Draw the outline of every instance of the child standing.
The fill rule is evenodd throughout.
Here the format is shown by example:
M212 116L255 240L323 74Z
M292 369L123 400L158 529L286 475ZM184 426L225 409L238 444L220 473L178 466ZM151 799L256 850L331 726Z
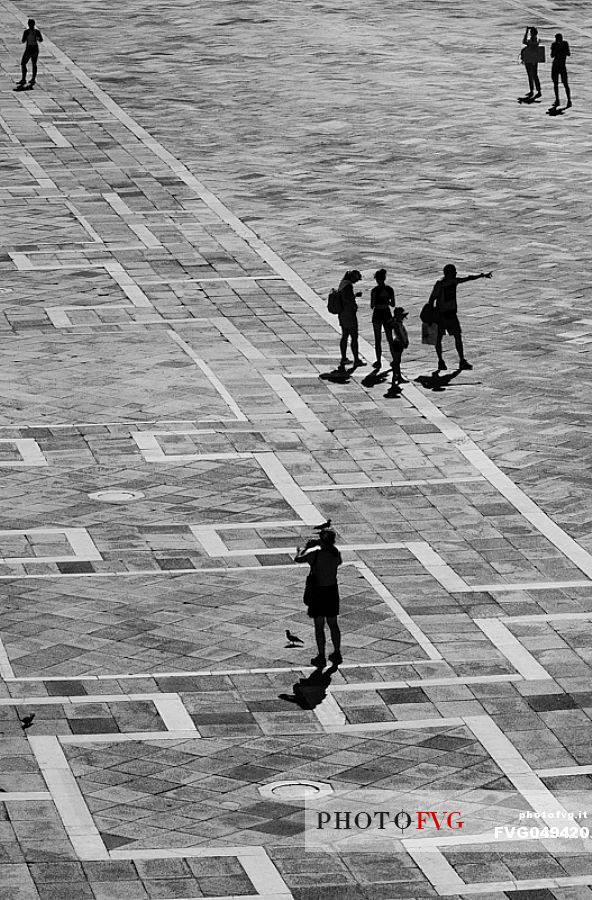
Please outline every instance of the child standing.
M391 389L402 383L407 383L407 379L402 376L401 369L401 364L402 352L409 347L409 340L404 320L409 314L401 307L397 307L394 311L392 322L393 332L392 355L393 359L392 366L392 378Z

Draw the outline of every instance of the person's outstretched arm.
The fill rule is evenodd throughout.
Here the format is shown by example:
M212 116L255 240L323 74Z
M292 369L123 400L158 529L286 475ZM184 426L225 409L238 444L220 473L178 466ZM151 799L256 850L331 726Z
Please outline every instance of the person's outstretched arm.
M482 273L475 275L471 275L463 277L456 278L457 285L458 284L483 278L492 278L492 273L491 271L487 273Z
M528 42L528 37L530 29L530 28L528 25L525 30L525 32L522 43L525 44L529 43Z

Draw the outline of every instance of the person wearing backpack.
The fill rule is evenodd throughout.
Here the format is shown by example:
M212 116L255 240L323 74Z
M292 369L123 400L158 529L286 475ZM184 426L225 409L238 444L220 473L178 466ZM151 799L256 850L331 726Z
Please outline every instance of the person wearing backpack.
M432 290L428 303L433 310L434 320L438 327L437 337L435 346L438 359L438 371L446 370L447 366L442 356L442 339L446 333L454 337L456 349L459 357L459 370L470 370L474 367L465 359L461 327L457 313L456 287L460 284L482 278L492 278L492 272L484 273L462 277L458 277L456 267L452 264L446 264L443 269L444 277L436 282Z
M372 310L372 321L374 336L376 360L372 367L378 371L381 367L382 345L382 330L384 330L393 359L395 354L393 343L393 329L392 325L393 313L393 307L395 307L395 296L393 288L386 283L387 271L383 268L376 271L374 277L377 285L371 291L370 305Z
M354 287L362 278L361 273L356 269L346 272L337 289L341 300L341 308L338 314L339 322L342 332L340 342L341 360L337 371L343 373L347 364L347 352L348 338L351 342L351 347L354 360L354 367L365 366L366 362L359 356L357 306L356 298L362 295L361 291L355 292Z

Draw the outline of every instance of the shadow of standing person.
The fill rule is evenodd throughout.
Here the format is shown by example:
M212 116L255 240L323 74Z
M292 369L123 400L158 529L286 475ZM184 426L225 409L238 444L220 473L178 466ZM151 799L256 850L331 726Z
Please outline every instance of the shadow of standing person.
M327 690L331 683L331 677L339 668L334 665L325 671L317 666L308 678L301 679L293 685L293 695L280 694L279 698L292 703L304 710L312 710L323 702L327 694Z

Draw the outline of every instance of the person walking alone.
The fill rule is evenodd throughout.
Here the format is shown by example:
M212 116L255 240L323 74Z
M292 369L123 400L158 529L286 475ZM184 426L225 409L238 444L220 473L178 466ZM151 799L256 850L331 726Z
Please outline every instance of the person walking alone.
M529 92L526 96L526 99L537 99L541 97L541 87L538 73L539 49L538 30L534 27L527 26L525 32L522 42L524 46L521 52L521 59L525 66L529 84Z
M351 342L351 347L354 360L354 367L365 366L366 362L360 358L358 343L358 325L357 312L358 308L356 298L361 296L361 291L355 292L354 287L363 277L357 269L346 272L337 289L341 299L341 310L338 314L342 335L340 341L341 360L337 372L345 372L347 362L347 352L348 338Z
M332 528L323 528L317 537L306 542L305 548L297 548L295 562L307 562L310 566L310 571L307 577L304 601L308 608L308 616L314 619L315 636L317 647L317 656L311 659L311 664L318 668L323 668L326 664L326 649L325 620L328 625L334 650L328 657L335 667L342 663L341 648L341 634L337 619L340 609L340 600L337 579L337 571L342 562L341 554L335 544L336 534Z
M42 34L35 26L35 20L31 18L28 21L28 27L24 31L20 42L25 44L25 49L21 59L21 69L22 75L21 80L17 86L24 87L27 79L27 64L31 59L32 71L31 79L28 85L32 86L36 83L37 69L37 61L39 53L39 45L43 40Z
M571 95L566 66L566 58L571 55L568 42L564 40L561 33L557 33L554 41L551 46L551 56L552 62L551 73L555 96L553 107L556 108L560 106L559 95L559 79L561 79L567 98L566 108L572 107Z
M382 331L384 330L392 356L394 357L393 340L393 328L391 324L395 305L395 296L393 288L386 283L387 271L383 268L376 271L374 277L377 285L371 291L370 305L372 310L372 321L374 336L376 360L372 367L378 371L381 367L382 347Z
M482 278L492 278L492 272L462 277L458 277L456 267L452 264L446 264L443 269L444 277L436 282L433 288L428 302L434 309L434 320L438 327L436 343L436 350L438 358L438 371L448 370L442 354L442 339L446 333L454 337L456 349L459 357L459 370L470 370L474 367L465 359L462 337L462 331L457 312L456 288L460 284Z

